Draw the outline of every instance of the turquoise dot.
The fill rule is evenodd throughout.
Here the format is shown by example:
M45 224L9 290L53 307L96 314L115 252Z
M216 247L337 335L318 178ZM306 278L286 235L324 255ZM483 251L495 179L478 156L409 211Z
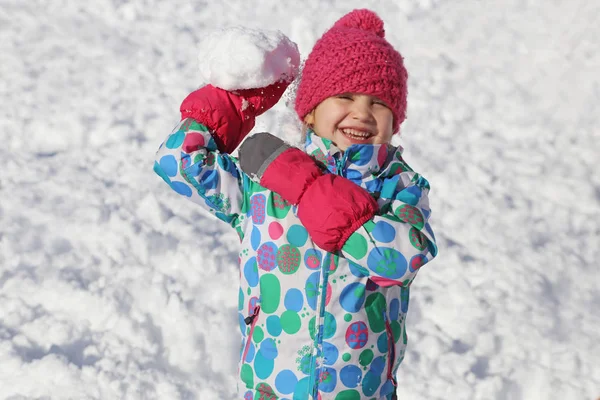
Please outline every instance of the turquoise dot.
M260 352L265 359L269 360L273 360L277 357L278 353L274 339L270 338L261 342Z
M259 280L258 269L256 261L256 257L252 257L245 263L244 270L244 277L250 287L257 287Z
M284 304L287 310L298 312L302 311L303 303L303 296L302 292L298 289L290 289L286 294Z
M376 240L383 243L388 243L393 241L396 235L396 232L392 225L388 223L383 221L378 221L375 225L371 233Z
M159 162L161 167L163 171L167 176L172 177L176 176L178 171L177 161L173 155L166 155L162 157L161 158Z
M278 337L281 334L282 330L281 322L279 316L275 315L274 315L267 317L266 324L267 330L270 335L274 337Z
M239 312L238 316L238 320L240 329L242 336L246 336L246 325L244 319L245 318L243 314Z
M303 226L299 225L292 225L288 230L287 237L287 241L294 246L299 247L303 246L306 242L308 238L308 232Z
M159 163L155 161L154 163L154 167L153 168L156 174L158 174L166 183L170 185L171 184L171 180L170 179L167 175L162 169Z
M294 400L299 399L308 399L309 397L309 389L310 385L311 377L305 377L301 379L300 379L296 385L294 389Z
M184 183L175 181L170 183L172 184L170 185L173 190L179 194L189 197L191 197L192 193L192 189Z
M183 143L185 138L185 134L184 131L179 130L169 136L166 142L166 147L170 149L174 149L180 147Z
M274 360L266 358L261 352L258 352L255 357L254 362L254 367L256 375L259 379L266 379L270 376L273 371L274 367Z
M379 352L382 353L387 353L388 349L388 335L385 331L378 337L377 342L377 347Z
M379 387L381 383L381 377L380 373L376 373L370 369L365 375L362 384L362 390L365 396L372 396L376 392Z
M285 369L279 372L275 380L275 386L278 391L283 394L291 394L294 390L298 382L298 379L294 373L290 370Z
M368 270L361 266L357 264L350 261L349 264L350 272L355 276L360 278L364 277L368 277L370 274Z

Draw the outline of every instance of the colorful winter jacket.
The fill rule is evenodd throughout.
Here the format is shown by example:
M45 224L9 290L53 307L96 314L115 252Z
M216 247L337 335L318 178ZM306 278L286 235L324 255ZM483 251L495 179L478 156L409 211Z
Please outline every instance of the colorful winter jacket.
M154 169L173 190L207 209L236 230L241 240L240 262L239 325L242 337L240 351L238 392L241 399L334 399L338 400L389 399L396 387L395 374L404 357L407 340L405 320L408 307L410 286L420 267L438 254L433 231L429 225L428 182L402 160L402 149L387 145L353 145L342 153L329 141L309 132L304 150L333 173L346 177L375 195L379 206L378 214L355 231L337 254L328 253L314 244L298 218L296 207L254 181L240 169L237 159L218 150L214 137L204 125L188 117L178 125L158 150Z

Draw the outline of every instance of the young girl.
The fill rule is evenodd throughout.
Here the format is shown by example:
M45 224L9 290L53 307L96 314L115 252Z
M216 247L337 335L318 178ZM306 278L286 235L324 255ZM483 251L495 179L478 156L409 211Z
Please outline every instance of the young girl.
M407 340L405 325L410 286L419 268L437 255L434 235L429 225L428 182L403 162L401 149L389 144L405 117L407 75L401 55L384 39L383 22L370 10L356 10L341 18L315 45L306 62L297 91L295 108L306 129L304 152L265 132L247 138L239 150L239 160L229 155L252 129L256 117L278 102L289 82L281 81L265 88L230 92L208 85L190 94L181 105L182 121L159 149L154 170L178 193L205 207L237 230L241 240L240 264L239 323L242 336L239 367L239 399L395 399L396 372L404 357Z

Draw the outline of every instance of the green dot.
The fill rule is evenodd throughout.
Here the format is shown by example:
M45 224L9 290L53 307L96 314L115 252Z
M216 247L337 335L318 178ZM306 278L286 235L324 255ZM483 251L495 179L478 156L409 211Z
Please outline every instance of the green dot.
M250 295L251 294L251 290L249 287L247 290L247 294Z
M300 329L301 325L301 320L299 316L296 312L290 310L286 310L281 316L280 320L283 331L289 334L293 334L297 333Z
M371 363L373 359L374 355L373 351L369 349L362 351L359 357L359 363L365 367Z
M264 332L262 328L257 326L256 326L253 333L253 340L257 343L261 342L263 340L264 336Z
M368 247L367 242L365 238L359 234L355 232L349 238L344 245L342 249L345 253L347 253L357 260L362 259L367 253Z
M264 312L268 314L274 313L277 309L279 305L281 297L281 292L280 283L278 279L275 275L271 274L265 274L260 278L261 304L261 312Z
M247 364L243 364L240 371L240 376L241 380L245 383L247 388L252 388L254 387L254 383L253 377L254 379L252 368Z
M351 359L351 355L348 353L344 353L342 356L343 361L347 362Z
M352 320L352 315L349 313L348 313L344 315L344 319L347 323L348 322Z
M336 396L334 400L360 400L361 396L359 392L353 389L348 389L350 390L345 390L341 392Z

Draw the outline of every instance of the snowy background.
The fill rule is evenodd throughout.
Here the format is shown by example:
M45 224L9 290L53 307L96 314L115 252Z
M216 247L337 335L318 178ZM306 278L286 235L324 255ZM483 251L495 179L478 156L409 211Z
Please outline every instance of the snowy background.
M206 28L236 25L280 30L297 43L304 58L318 37L340 17L355 7L371 7L385 19L388 40L403 53L409 73L409 109L401 140L407 161L432 182L433 225L439 238L440 256L423 270L414 285L408 321L409 351L398 375L401 399L552 399L595 400L600 394L600 174L596 168L600 154L600 4L594 1L540 0L386 0L221 1L97 0L0 0L0 285L0 398L5 399L234 399L236 361L238 356L236 234L172 191L152 171L154 152L178 121L180 100L200 85L196 47ZM283 100L257 122L257 130L268 130L292 140L293 113Z

